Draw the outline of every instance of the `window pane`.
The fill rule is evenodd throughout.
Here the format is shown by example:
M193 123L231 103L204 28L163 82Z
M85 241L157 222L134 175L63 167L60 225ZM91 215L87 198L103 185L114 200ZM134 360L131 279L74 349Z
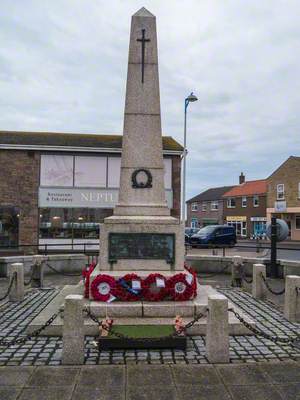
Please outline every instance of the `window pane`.
M40 182L42 186L56 186L60 187L69 186L73 186L73 156L59 155L41 155L41 161Z
M300 229L300 216L296 216L296 229Z
M19 221L19 212L17 208L11 207L4 207L0 209L0 247L11 247L18 246Z
M39 238L72 238L72 209L49 208L40 209L40 221Z
M121 161L121 157L108 157L108 187L111 188L119 188L120 184L120 179Z
M106 171L107 157L99 157L79 156L75 156L75 186L80 187L106 187Z
M165 189L172 189L172 159L170 158L164 158L164 179Z

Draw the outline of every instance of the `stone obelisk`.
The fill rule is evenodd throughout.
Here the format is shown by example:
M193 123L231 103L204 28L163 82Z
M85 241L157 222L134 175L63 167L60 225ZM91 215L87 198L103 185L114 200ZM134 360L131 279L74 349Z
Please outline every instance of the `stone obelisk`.
M178 219L171 217L165 197L160 105L156 19L147 9L143 8L132 16L129 52L124 121L119 201L114 210L113 216L106 218L100 228L100 252L99 263L93 275L103 271L110 271L114 274L118 271L148 271L163 271L182 270L184 263L184 242L183 227Z
M129 53L124 122L119 202L114 211L114 215L171 215L166 205L164 183L164 170L162 148L161 117L160 106L157 40L156 27L156 18L147 9L143 8L132 16ZM138 190L131 186L132 174L142 167L152 174L151 187ZM137 179L147 179L145 173L141 172Z

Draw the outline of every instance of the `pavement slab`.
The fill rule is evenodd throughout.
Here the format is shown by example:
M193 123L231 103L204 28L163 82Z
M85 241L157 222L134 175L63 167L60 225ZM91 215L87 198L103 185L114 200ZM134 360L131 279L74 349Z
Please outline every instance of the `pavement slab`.
M16 400L18 396L21 391L21 389L20 387L16 387L8 386L7 387L3 386L1 387L0 388L0 400Z
M232 396L233 400L283 400L275 386L268 384L259 385L243 386L229 386L229 390Z
M7 386L24 386L32 374L34 370L34 367L17 367L11 366L13 367L0 367L0 388Z
M300 383L300 370L299 363L295 363L291 362L289 363L285 363L284 369L280 363L273 364L267 364L260 366L260 369L266 373L274 383L281 383L283 384L288 382L299 383Z
M54 387L63 386L70 386L74 385L76 379L81 369L74 367L59 367L42 366L35 372L29 381L27 386L33 387L56 386Z
M24 388L18 400L70 400L72 396L72 387L42 387L44 388L38 387L40 388L37 387L33 388Z
M178 366L174 366L172 369L174 376L175 382L179 385L216 385L221 383L220 379L217 374L216 370L211 366L199 366L197 365L193 366L189 366L182 365Z
M266 382L271 381L269 377L264 373L258 365L224 365L220 366L216 366L217 370L225 384L234 385L253 385L262 384Z

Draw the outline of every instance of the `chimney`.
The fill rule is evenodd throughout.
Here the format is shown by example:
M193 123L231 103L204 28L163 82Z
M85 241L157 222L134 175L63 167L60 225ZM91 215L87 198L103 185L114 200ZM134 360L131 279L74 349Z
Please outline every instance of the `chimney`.
M244 183L245 181L245 177L242 171L239 177L239 183L240 185Z

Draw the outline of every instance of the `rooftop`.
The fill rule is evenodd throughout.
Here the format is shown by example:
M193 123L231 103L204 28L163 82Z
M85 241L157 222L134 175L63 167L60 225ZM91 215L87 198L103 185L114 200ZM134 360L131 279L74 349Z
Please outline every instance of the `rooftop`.
M233 186L222 186L224 187L211 188L207 190L188 200L187 203L194 202L204 201L217 200L222 199L223 194L227 192L229 190L233 188Z
M111 149L122 149L122 135L93 134L73 133L41 132L6 131L0 131L0 147L3 147L4 145L19 146L66 147L102 148ZM169 136L165 136L162 138L163 142L163 150L170 151L181 152L184 148L175 140Z
M267 190L267 185L266 180L256 180L252 181L247 181L242 184L238 185L234 187L230 190L225 193L224 193L223 197L230 197L247 196L263 194L266 194Z

